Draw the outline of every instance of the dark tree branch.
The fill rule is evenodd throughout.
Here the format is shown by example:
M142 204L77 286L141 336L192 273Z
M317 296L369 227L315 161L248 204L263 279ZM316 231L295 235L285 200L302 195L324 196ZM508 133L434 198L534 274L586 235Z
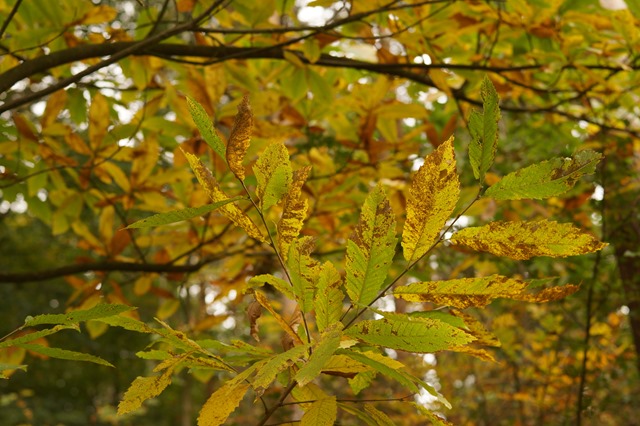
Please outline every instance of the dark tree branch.
M22 2L22 0L17 0L9 14L3 23L2 27L0 29L0 39L2 38L11 21L15 15Z
M49 280L65 276L89 272L111 272L115 271L128 272L145 272L168 273L184 273L197 271L212 260L191 265L149 264L110 261L87 263L68 265L58 268L48 270L31 272L5 273L0 273L0 283L21 283L43 281Z
M150 46L156 45L162 41L173 36L197 27L199 23L211 15L225 0L218 0L209 7L200 15L187 22L152 36L140 41L129 43L129 46L125 47L121 50L117 50L108 58L72 76L65 78L50 86L44 89L25 96L18 99L4 104L0 109L0 113L16 108L34 101L79 81L84 77L97 71L122 59L137 53ZM6 91L14 84L24 78L26 78L36 73L32 73L23 76L15 80L8 79L6 83L0 84L0 92ZM10 70L6 73L0 76L0 81L4 82L5 77L8 72L11 77L11 71L33 61L28 61ZM58 64L51 63L49 67L41 71L76 60L72 60ZM54 55L45 55L36 59L46 58ZM95 45L88 45L90 49ZM60 53L69 51L65 50ZM10 83L8 87L5 86Z

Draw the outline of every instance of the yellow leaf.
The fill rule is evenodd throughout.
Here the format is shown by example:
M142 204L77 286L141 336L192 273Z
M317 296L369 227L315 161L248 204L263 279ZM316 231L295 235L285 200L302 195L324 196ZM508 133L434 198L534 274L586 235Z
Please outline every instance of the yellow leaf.
M119 404L117 414L120 415L128 413L139 408L145 400L158 396L171 382L171 377L173 373L173 366L165 371L162 375L150 377L137 377L126 392L122 400ZM175 364L179 360L174 360Z
M115 19L117 15L117 11L113 8L108 6L93 6L81 19L79 24L89 25L90 24L98 24L111 21Z
M236 409L249 387L249 384L244 382L237 383L237 382L230 381L214 392L204 405L198 418L198 426L215 426L223 424L231 413Z
M238 113L235 118L234 125L230 134L226 150L226 158L230 169L237 178L242 181L245 177L244 167L242 162L249 146L253 125L253 115L250 107L248 95L245 95L238 107Z
M282 317L273 307L266 296L262 293L258 291L254 292L257 302L270 312L285 332L299 345L303 343L300 338L287 321L285 321Z
M110 205L103 208L100 213L99 224L99 235L101 239L104 243L108 243L112 239L113 235L114 219L115 215L115 211L113 206Z
M93 97L89 111L89 140L91 148L95 151L99 148L102 143L105 136L106 136L109 123L109 106L105 97L99 92Z
M410 262L414 262L418 260L427 252L437 239L442 228L454 209L458 200L460 191L453 145L453 135L448 140L439 146L433 153L426 157L425 162L415 175L412 182L407 207L407 216L403 231L402 242L405 259Z
M168 318L172 316L176 312L180 305L179 300L175 299L165 299L160 305L157 310L156 314L157 318L163 320Z
M528 289L531 283L498 275L493 275L488 277L474 278L465 278L443 281L417 282L394 288L394 296L412 302L432 302L439 305L451 306L461 309L472 307L484 307L496 298L507 298L516 300L536 302L540 303L559 299L577 291L578 287L571 285L559 287L550 287L536 293L529 293Z
M288 151L284 143L280 142L269 145L259 158L253 168L257 181L257 195L259 198L259 206L263 212L279 202L284 195L288 192L292 179L292 173Z
M282 215L277 225L277 229L279 248L281 254L286 262L288 256L290 243L298 237L307 213L308 204L306 198L302 198L302 188L306 180L311 169L310 165L294 171L292 182L286 195L284 201Z
M214 203L226 200L229 198L220 188L217 182L208 168L203 164L199 158L192 154L183 151L188 161L198 180ZM223 214L239 227L245 230L249 236L263 242L268 242L253 221L240 209L234 203L230 203L223 206L219 209Z
M300 426L330 426L334 425L337 415L337 407L336 396L317 400L311 404L311 406L307 409L300 422Z
M247 380L257 369L264 367L264 362L257 362L232 379L223 384L223 386L213 393L205 403L200 412L198 419L198 426L217 426L223 424L231 413L236 409L249 387Z
M519 260L525 260L536 256L565 257L595 252L608 245L599 241L592 235L581 230L570 224L544 220L529 222L520 221L510 222L493 222L481 227L465 228L453 235L451 242L479 251L484 251L499 256L503 256Z
M358 373L372 370L371 368L345 355L333 355L325 365L322 371L325 374L346 377L353 377Z

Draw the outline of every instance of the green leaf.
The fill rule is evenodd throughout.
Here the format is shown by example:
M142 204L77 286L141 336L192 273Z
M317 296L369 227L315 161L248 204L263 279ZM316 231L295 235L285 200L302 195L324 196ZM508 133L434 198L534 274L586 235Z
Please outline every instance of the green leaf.
M509 174L486 190L484 196L500 200L517 200L525 198L540 199L559 195L571 189L583 175L594 173L597 164L602 158L602 154L594 151L587 150L578 152L573 158L557 158L530 166Z
M122 316L112 316L98 319L96 320L105 323L111 326L115 326L123 328L127 330L132 331L143 333L155 333L157 330L149 326L145 323L140 321L133 318Z
M271 357L258 372L255 377L251 380L253 389L260 395L266 390L280 372L291 366L300 359L306 356L306 353L310 345L308 344L303 344L292 348L287 351Z
M247 198L238 196L237 197L231 198L196 208L189 208L158 214L152 216L135 222L123 229L154 227L183 221L206 214L219 208L229 203L241 200Z
M54 358L76 361L85 361L107 366L114 367L112 364L101 358L88 354L68 350L57 348L48 347L36 344L23 343L15 345L15 346L23 348L27 350Z
M321 267L318 277L317 288L314 305L314 309L316 314L316 325L319 331L322 331L330 325L339 322L342 313L344 296L340 289L342 278L332 263L327 261Z
M394 288L394 296L413 302L432 302L436 304L450 306L462 309L470 307L484 307L496 298L507 298L517 300L541 302L555 300L577 291L578 287L569 285L561 287L553 287L534 295L527 292L529 286L528 282L497 275L475 278L466 278L443 281L419 282Z
M80 330L75 324L72 325L59 325L53 328L39 331L27 334L13 339L0 342L0 348L12 347L23 343L27 343L49 335L54 334L61 330L67 329L71 329Z
M28 317L25 321L25 326L32 326L44 324L61 324L66 325L75 324L79 322L98 319L106 317L115 316L121 313L137 309L133 307L119 304L99 304L89 309L73 311L66 314L49 314L39 315L35 317Z
M337 414L337 404L335 395L331 397L317 400L311 404L309 408L305 412L300 422L300 426L333 426L336 420Z
M350 350L340 350L336 352L345 355L370 367L404 386L412 393L418 393L420 389L415 380L411 375L403 371L404 365L398 361L377 353L369 351L365 352L361 352Z
M431 247L436 241L443 227L455 208L459 198L460 188L459 180L456 169L456 162L452 136L432 153L426 157L425 162L414 176L412 180L407 207L407 215L402 236L402 242L404 258L410 263L419 260Z
M395 424L386 414L381 411L377 409L371 404L366 403L364 404L365 412L375 421L377 425L382 426L395 426Z
M290 247L287 264L295 296L300 305L301 310L306 313L313 309L314 287L317 276L318 262L311 258L310 255L314 248L313 237L304 237L293 242Z
M565 224L544 220L529 222L520 221L508 222L493 222L481 227L471 227L463 229L454 234L451 239L452 243L462 245L478 251L484 251L497 255L519 260L525 260L536 256L565 257L594 252L603 249L607 244L599 241L592 235L581 230L570 224Z
M499 98L496 90L489 78L485 75L481 88L481 95L483 103L483 114L472 111L469 121L469 129L471 134L472 140L469 146L469 156L474 175L480 182L484 182L484 176L494 161L498 140L498 123L500 119Z
M257 288L261 287L266 284L270 284L277 290L284 294L288 298L295 301L295 297L291 285L286 281L280 278L274 276L270 274L262 274L252 277L248 282L249 288Z
M320 340L314 349L312 354L309 359L298 371L295 376L295 380L297 381L299 386L304 386L318 376L333 354L339 347L342 334L342 323L335 323L324 331L321 336Z
M397 242L395 235L396 224L394 215L382 186L378 185L367 197L362 208L359 222L347 243L346 258L346 290L350 298L355 305L367 305L374 300L385 281L394 256Z
M378 320L367 320L359 322L347 330L345 334L370 344L417 353L426 353L446 350L452 347L462 346L476 339L459 329L439 320L428 318L414 318L406 316L394 315L393 318L386 318Z
M207 114L204 108L196 101L189 97L187 97L188 108L193 120L206 143L226 162L226 147L218 135L209 116Z
M256 191L259 198L259 206L263 212L279 202L282 198L287 193L292 182L293 174L289 158L289 153L283 142L270 144L256 162L253 168L257 181L257 187Z

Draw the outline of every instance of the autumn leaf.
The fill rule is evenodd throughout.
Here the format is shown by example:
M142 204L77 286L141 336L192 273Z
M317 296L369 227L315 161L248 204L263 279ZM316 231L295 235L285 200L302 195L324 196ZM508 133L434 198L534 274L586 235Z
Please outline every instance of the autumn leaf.
M571 189L583 175L594 173L597 164L602 158L602 154L594 151L586 150L578 152L573 158L557 158L539 163L519 170L509 174L487 189L484 196L500 200L516 200L524 198L541 199L559 195Z
M230 134L226 150L226 158L230 169L237 178L242 181L245 179L245 171L242 163L250 142L253 126L253 116L249 102L249 96L245 95L240 103L238 107L238 113L235 118L234 124Z
M541 221L525 222L518 221L510 222L493 222L481 227L472 227L463 229L454 234L451 239L452 243L471 248L475 250L488 252L497 255L519 260L525 260L536 256L565 257L595 252L604 248L607 244L599 241L592 235L581 230L570 224L563 224L552 221L540 220Z
M293 242L290 247L287 265L293 288L296 299L299 303L303 312L306 313L313 309L314 288L317 276L317 269L319 265L310 255L314 248L314 240L310 237L304 237Z
M507 298L516 300L546 302L560 298L577 291L578 287L574 286L555 287L555 290L549 289L535 295L527 292L529 286L528 282L493 274L492 276L477 278L465 278L443 281L418 282L403 286L399 286L394 289L394 296L412 302L431 302L439 305L450 306L462 309L470 307L484 307L496 298Z
M240 403L250 386L247 382L248 378L255 373L255 371L263 366L264 362L260 361L255 363L249 367L232 379L225 382L219 389L212 393L205 403L200 411L197 422L198 426L216 426L224 424L230 414L233 413Z
M344 296L340 288L341 286L342 278L333 264L327 261L321 267L318 275L317 288L314 304L314 308L316 315L316 325L321 332L330 325L339 322L342 311Z
M255 377L251 380L251 384L255 391L260 395L266 390L280 372L284 370L300 360L306 357L309 346L307 343L302 345L296 346L284 352L271 357L257 373Z
M473 110L469 119L469 128L472 138L469 148L469 159L474 175L480 182L484 182L484 176L493 163L498 143L498 124L500 119L499 98L495 88L489 78L485 75L481 87L481 95L483 103L483 113L481 114Z
M337 414L337 404L335 395L324 399L319 399L312 403L300 420L300 426L333 426L336 420Z
M256 192L259 199L259 206L263 212L279 202L288 191L292 181L292 171L289 159L289 154L287 149L283 143L273 143L261 154L253 168L257 181L257 187Z
M306 199L302 195L302 188L306 180L311 169L309 165L293 172L292 182L286 195L283 202L283 210L282 215L277 225L277 229L279 249L282 256L285 261L287 260L289 247L292 241L298 238L301 229L307 212L308 204Z
M409 262L415 262L425 254L436 240L442 228L456 206L460 192L452 136L432 153L426 157L425 162L414 176L411 184L407 206L407 216L403 230L402 241L404 252L404 258Z
M347 293L354 304L367 305L375 299L385 280L393 259L397 242L395 235L395 219L394 215L382 186L378 185L367 197L362 208L359 222L347 243L346 262L346 287Z
M213 176L211 172L202 162L199 158L192 154L183 151L192 169L198 180L214 203L224 202L230 198L220 188L218 183ZM234 204L226 204L219 207L223 214L239 227L243 229L251 237L263 242L268 242L253 221L240 209Z
M122 415L138 409L144 401L157 396L161 394L164 390L171 382L171 377L176 366L184 359L185 356L171 358L165 367L165 371L160 376L144 377L137 377L126 391L122 400L118 406L118 415Z

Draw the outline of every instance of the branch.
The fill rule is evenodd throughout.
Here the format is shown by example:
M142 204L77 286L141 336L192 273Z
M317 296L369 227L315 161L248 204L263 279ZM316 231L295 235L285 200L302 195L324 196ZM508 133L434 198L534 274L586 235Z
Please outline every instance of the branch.
M24 283L29 282L44 281L65 276L89 272L109 272L113 271L171 273L181 273L194 272L200 269L212 260L190 265L150 264L109 261L67 265L62 267L48 270L32 272L4 273L0 273L0 283Z
M142 50L147 47L152 46L166 39L183 32L197 27L200 22L206 18L218 7L226 0L218 0L197 17L187 22L140 41L129 43L129 46L115 52L108 58L78 73L63 79L52 85L44 89L22 97L18 99L4 104L0 109L0 114L7 111L29 103L68 86L81 80L82 78L95 72L122 59L132 55ZM0 93L6 91L18 81L31 75L31 73L13 81L9 78L5 84L0 84ZM6 74L11 76L11 72L24 65L28 65L33 61L28 61L13 68L0 76L0 81L3 81ZM47 55L36 58L45 60L52 55ZM61 64L52 63L50 68ZM67 52L68 50L59 52L62 53ZM91 48L95 45L88 45ZM8 87L4 86L11 83Z

